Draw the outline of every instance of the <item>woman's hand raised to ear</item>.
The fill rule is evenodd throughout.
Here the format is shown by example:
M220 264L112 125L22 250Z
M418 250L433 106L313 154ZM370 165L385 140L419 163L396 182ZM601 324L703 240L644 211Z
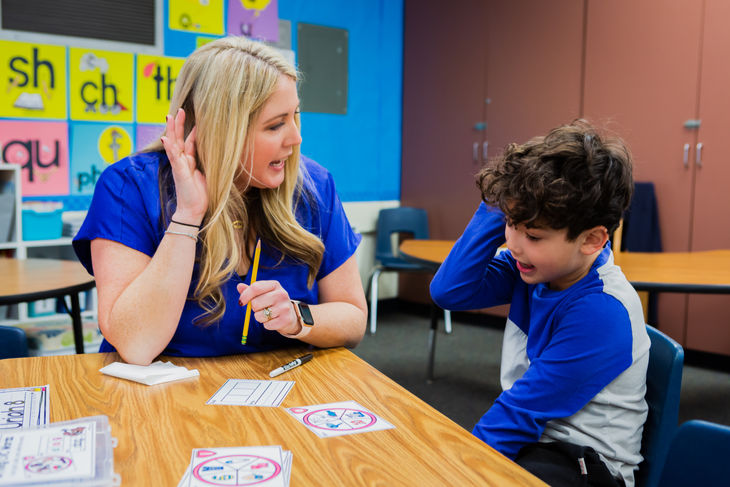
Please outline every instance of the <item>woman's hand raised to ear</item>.
M180 108L173 119L170 115L166 115L166 133L161 139L171 166L176 189L177 207L175 214L175 219L186 223L200 225L208 207L208 196L205 175L197 168L196 147L195 141L196 133L195 126L185 140L184 135L185 111Z

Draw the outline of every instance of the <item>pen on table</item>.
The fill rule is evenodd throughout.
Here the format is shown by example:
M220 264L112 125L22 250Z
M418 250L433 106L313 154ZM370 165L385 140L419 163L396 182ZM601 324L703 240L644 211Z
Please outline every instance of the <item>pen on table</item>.
M270 372L269 376L273 378L291 369L299 366L307 362L313 358L313 354L309 353L290 362Z
M251 269L251 274L250 285L254 284L256 280L259 262L261 246L260 238L257 242L254 253L253 261ZM247 339L250 319L251 311L251 301L248 302L245 314L244 324L243 329L241 343L243 345L247 344Z

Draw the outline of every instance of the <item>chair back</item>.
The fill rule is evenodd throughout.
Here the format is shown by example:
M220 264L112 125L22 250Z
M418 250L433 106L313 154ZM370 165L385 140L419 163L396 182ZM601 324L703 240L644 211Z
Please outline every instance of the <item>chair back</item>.
M8 326L0 326L0 359L10 358L27 357L28 353L27 343L25 331L20 328Z
M727 455L730 450L730 427L702 420L691 420L682 424L678 429L672 441L666 460L661 478L661 487L690 486L714 486L727 485L730 481L730 464Z
M409 207L400 207L380 210L376 230L376 253L375 257L383 266L407 269L421 267L410 263L398 256L397 249L393 247L391 236L395 233L411 233L415 239L427 239L429 235L427 213L424 209Z
M636 477L636 487L658 487L667 451L677 428L684 352L678 343L657 329L646 325L651 342L646 384L647 388L645 397L648 404L648 415L643 432L641 453L645 460L640 464Z

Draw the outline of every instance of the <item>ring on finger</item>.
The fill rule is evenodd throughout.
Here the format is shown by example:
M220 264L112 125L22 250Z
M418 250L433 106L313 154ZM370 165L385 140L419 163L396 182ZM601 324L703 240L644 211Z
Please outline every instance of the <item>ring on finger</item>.
M273 317L272 311L270 307L265 307L263 310L265 316L267 321L271 320Z

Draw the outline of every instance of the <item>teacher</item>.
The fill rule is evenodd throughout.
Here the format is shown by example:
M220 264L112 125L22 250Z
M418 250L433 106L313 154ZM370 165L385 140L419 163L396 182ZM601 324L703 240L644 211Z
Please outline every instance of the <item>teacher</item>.
M126 362L147 365L160 354L176 356L211 356L254 352L295 345L297 340L320 347L357 346L365 331L367 307L354 253L362 237L352 231L336 191L332 176L323 167L299 154L301 139L296 70L274 49L242 37L227 37L202 46L187 58L178 76L163 137L143 150L108 167L99 178L87 216L72 245L83 266L97 279L99 325L104 338L100 351L118 351ZM251 267L257 241L262 246L256 282L251 284ZM246 306L251 306L252 319L244 346L242 336Z

